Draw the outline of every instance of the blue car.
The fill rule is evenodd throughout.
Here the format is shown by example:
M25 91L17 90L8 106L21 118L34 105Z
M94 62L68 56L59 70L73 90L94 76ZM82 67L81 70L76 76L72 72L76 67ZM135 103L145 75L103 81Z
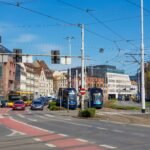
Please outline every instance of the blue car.
M44 108L44 103L40 100L33 100L33 101L31 105L31 110L43 110Z

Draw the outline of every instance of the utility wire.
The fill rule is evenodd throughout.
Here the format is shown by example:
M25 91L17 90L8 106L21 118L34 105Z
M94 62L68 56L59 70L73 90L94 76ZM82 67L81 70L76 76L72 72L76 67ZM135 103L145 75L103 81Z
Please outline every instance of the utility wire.
M108 30L112 32L113 34L117 36L123 41L127 42L128 44L128 41L122 36L107 25L102 21L96 17L96 16L89 12L93 11L89 9L84 9L75 5L72 4L64 1L62 0L57 0L57 1L62 3L63 4L71 7L79 10L85 12L91 17L97 21L97 22L103 26ZM134 43L130 43L129 41L129 44L137 48L138 48Z
M139 8L140 8L142 7L138 4L130 1L131 0L127 0L125 1ZM149 13L150 13L150 10L146 8L143 8L143 10Z
M115 42L111 39L106 37L95 32L91 31L86 28L85 27L85 31L86 31L97 36L98 37L99 37L111 42Z
M120 38L123 39L123 37L117 33L112 29L106 25L103 21L100 20L91 13L89 13L93 10L88 9L84 9L69 3L61 0L57 0L60 2L61 2L61 3L74 8L87 13L87 14L93 18L99 23L109 30L110 31L116 35Z
M51 16L38 11L24 7L20 5L20 3L13 4L13 3L6 2L2 1L0 1L0 3L3 3L4 4L13 6L18 7L31 12L42 16L47 17L53 20L63 23L68 24L72 26L78 26L76 25L64 20Z
M54 17L51 16L38 11L27 8L20 5L19 3L15 4L7 2L1 1L0 2L0 3L13 6L18 7L31 12L42 16L47 17L56 21L63 23L65 23L65 27L66 25L73 26L81 27L81 25L79 24L73 24L67 21ZM102 35L94 33L94 32L87 29L84 29L87 31L91 33L104 39L108 41L112 41L110 42L114 41ZM61 23L60 25L62 25Z

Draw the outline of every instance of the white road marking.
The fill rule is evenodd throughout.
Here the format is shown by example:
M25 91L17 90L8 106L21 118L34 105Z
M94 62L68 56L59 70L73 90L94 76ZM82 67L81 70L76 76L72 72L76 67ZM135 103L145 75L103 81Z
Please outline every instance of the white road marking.
M46 119L46 117L39 115L38 116L39 118Z
M1 114L0 117L0 118L4 118Z
M118 147L109 146L111 145L101 144L103 145L98 145L109 149L114 149Z
M50 117L54 117L54 116L49 114L45 114L45 116Z
M66 137L68 137L68 135L64 134L58 134L58 135Z
M72 120L68 118L66 119L63 120Z
M75 125L88 127L93 127L90 125L82 124L78 123L70 122L64 122L66 123Z
M42 140L38 138L34 138L35 141L40 141Z
M18 133L21 135L25 135L25 133L21 132L11 129L12 133L6 136L13 136Z
M145 137L145 135L141 133L132 133L132 135L138 136Z
M13 130L12 129L12 133L8 135L5 136L15 136L13 135L17 134L17 131Z
M15 121L16 122L29 126L33 128L39 129L39 130L51 133L50 131L39 127L33 126L24 122L19 121L11 117L9 117L10 119Z
M3 116L9 116L9 114L8 113L4 113Z
M38 122L37 121L36 119L28 118L27 119L34 122Z
M145 127L150 128L150 125L137 124L131 124L129 125L136 126Z
M120 133L124 133L124 131L123 130L119 130L116 129L112 130L112 131Z
M67 122L63 119L62 121L62 119L60 120L53 118L50 120L61 122L63 122L67 124L71 124L79 126L92 127L91 125L84 124L71 122Z
M97 127L96 126L97 129L104 130L109 130L107 128Z
M57 147L55 145L51 144L45 144L49 147Z
M104 122L117 124L126 125L137 126L150 128L150 125L138 124L132 123L134 124L130 123L126 123L114 121L108 120L99 120L103 122Z
M78 138L76 140L83 142L89 142L87 140Z
M100 121L108 123L120 124L123 125L128 123L117 122L117 121L105 120L100 120Z
M19 117L24 118L25 118L25 116L21 114L17 114Z

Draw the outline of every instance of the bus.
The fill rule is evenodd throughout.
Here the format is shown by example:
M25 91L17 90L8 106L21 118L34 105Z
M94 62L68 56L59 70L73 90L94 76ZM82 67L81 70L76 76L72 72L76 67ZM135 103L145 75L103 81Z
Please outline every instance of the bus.
M88 91L89 98L88 99L88 103L89 107L97 108L101 109L103 106L103 90L100 88L90 88Z
M33 97L33 94L30 92L15 91L11 91L8 95L8 101L7 105L8 107L12 107L15 101L19 100L23 100L26 106L27 106L31 105Z
M72 109L76 109L77 107L77 92L75 88L60 88L58 94L58 98L57 102L59 102L57 104L62 106L66 108Z

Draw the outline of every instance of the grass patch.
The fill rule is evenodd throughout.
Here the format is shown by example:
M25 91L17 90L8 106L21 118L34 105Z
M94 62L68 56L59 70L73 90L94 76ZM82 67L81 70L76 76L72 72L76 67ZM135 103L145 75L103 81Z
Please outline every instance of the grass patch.
M150 107L150 102L146 102L146 107Z
M119 105L115 103L118 101L114 100L108 100L110 101L106 101L104 104L104 107L113 109L124 110L140 110L140 108L136 106L129 106Z
M80 110L78 116L81 117L87 117L85 118L90 117L95 117L96 111L96 109L94 108L88 108L84 110Z

